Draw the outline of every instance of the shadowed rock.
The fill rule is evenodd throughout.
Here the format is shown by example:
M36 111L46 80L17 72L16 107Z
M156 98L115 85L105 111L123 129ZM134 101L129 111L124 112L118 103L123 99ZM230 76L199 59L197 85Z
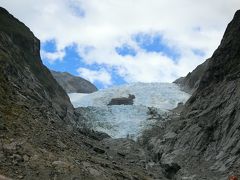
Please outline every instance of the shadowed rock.
M133 101L135 98L135 96L130 94L128 95L130 96L126 97L115 98L111 99L111 101L107 104L110 105L133 105Z
M229 24L225 32L220 45L210 58L204 63L196 68L193 72L188 74L187 77L176 81L176 82L192 91L193 94L183 107L179 118L171 118L172 120L165 123L155 130L157 135L153 135L153 138L148 139L148 147L155 154L160 152L162 156L160 160L162 164L176 163L181 167L174 176L175 179L182 179L182 177L192 179L227 179L229 175L239 176L240 168L240 133L239 129L240 125L240 11L237 11L233 19ZM171 172L177 168L167 168L167 171ZM170 177L167 172L166 177Z

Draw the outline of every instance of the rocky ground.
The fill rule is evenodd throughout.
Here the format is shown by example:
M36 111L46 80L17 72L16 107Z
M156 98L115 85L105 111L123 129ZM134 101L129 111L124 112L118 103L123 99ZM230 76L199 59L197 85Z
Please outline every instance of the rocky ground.
M77 130L75 131L67 132L65 128L56 126L54 124L47 127L43 127L33 123L34 131L28 130L24 135L18 136L5 135L1 137L1 149L0 153L1 157L0 173L6 175L14 179L157 179L158 174L147 171L144 150L131 140L124 139L116 141L111 139L100 141L93 137L88 137ZM119 149L116 145L117 143L120 148ZM25 126L24 122L21 126ZM20 130L19 128L14 131Z

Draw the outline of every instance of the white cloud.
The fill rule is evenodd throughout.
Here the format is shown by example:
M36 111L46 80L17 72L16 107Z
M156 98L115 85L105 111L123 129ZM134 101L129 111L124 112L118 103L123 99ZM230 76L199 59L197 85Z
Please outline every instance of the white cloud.
M107 86L112 84L111 75L104 69L96 70L98 71L88 69L86 68L80 68L76 71L78 71L79 75L80 76L88 80L93 83L97 81L103 83L107 88Z
M129 82L136 81L150 82L155 81L171 81L180 76L186 75L191 70L210 56L217 47L220 41L227 24L232 18L234 13L240 6L240 0L203 0L199 1L187 0L103 0L43 0L39 1L29 0L1 0L0 5L6 8L17 17L31 28L35 35L43 41L55 39L57 43L57 51L60 52L66 47L73 43L78 46L78 50L81 56L87 64L98 64L107 66L116 70L117 73ZM157 33L162 35L164 41L168 46L173 47L179 51L181 55L177 62L170 58L160 53L151 53L144 51L138 47L131 37L135 34L141 32L151 34ZM137 55L133 57L127 56L122 57L115 52L115 47L124 43L132 46L137 50ZM192 52L193 48L204 52L204 57L200 57ZM86 51L86 47L93 47L90 51ZM81 13L76 13L79 8Z
M47 52L43 50L41 52L42 58L47 59L50 63L54 63L55 61L60 60L60 61L64 59L62 58L64 58L66 54L65 51L61 50L62 51L51 52Z

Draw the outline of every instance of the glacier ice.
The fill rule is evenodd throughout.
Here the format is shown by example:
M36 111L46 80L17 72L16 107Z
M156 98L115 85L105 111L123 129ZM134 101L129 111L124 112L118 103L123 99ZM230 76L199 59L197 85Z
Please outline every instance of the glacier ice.
M75 108L80 107L81 113L84 118L88 119L90 127L96 130L105 132L114 138L120 138L125 137L129 135L135 137L141 134L142 130L148 128L156 119L152 118L151 114L149 114L149 108L153 107L157 114L164 116L168 111L176 107L178 103L183 102L184 104L190 95L180 90L179 86L175 84L171 83L133 83L129 84L120 86L116 86L112 88L102 90L89 94L73 93L69 94L70 99ZM135 95L134 104L132 105L114 105L110 106L106 105L111 101L112 98L126 97L130 94Z

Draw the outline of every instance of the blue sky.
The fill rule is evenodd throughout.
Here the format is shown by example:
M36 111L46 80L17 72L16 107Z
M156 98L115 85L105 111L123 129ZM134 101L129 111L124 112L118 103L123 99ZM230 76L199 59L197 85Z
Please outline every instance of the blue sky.
M45 65L51 69L58 71L66 71L74 75L83 77L93 83L99 88L105 88L126 83L139 82L171 82L180 76L184 76L198 65L210 57L219 44L226 27L232 18L235 12L240 6L240 0L203 0L199 1L185 0L180 1L178 0L131 0L101 0L43 0L39 1L27 0L15 1L17 0L6 0L0 2L0 5L5 8L30 28L33 33L41 40L41 56Z
M65 55L63 59L59 59L53 62L49 61L49 59L43 57L42 60L43 62L49 69L61 72L67 72L73 74L71 75L79 76L79 74L77 70L81 67L89 69L94 71L98 71L100 69L104 67L104 65L93 64L89 65L84 62L82 58L77 51L76 46L77 45L72 45L65 48ZM46 52L53 53L57 51L56 48L56 41L52 40L42 43L41 44L41 50L42 50ZM124 84L127 82L122 78L121 78L113 69L109 71L111 74L114 85L119 85ZM116 46L116 51L120 54L125 55L130 53L132 55L128 49L123 48L119 48L119 51L117 47ZM99 90L105 88L104 84L99 81L95 81L93 82Z
M42 58L44 64L50 69L63 72L68 72L72 74L77 76L78 75L77 71L78 67L86 67L86 66L79 55L76 50L76 46L74 45L64 48L66 53L63 59L59 59L56 61L52 62L47 58ZM43 43L41 43L41 50L45 51L46 52L53 53L57 51L56 46L56 42L53 40L49 41L47 41Z
M66 48L65 50L66 54L63 59L52 62L47 58L42 58L44 64L50 69L61 72L68 72L76 76L80 75L76 72L79 67L87 68L91 70L98 70L105 66L96 64L89 65L85 64L82 58L77 52L75 45L67 47ZM135 56L136 52L130 47L126 45L124 45L120 47L116 47L116 52L120 55L124 56L128 55ZM56 45L55 41L48 41L46 42L41 44L41 49L45 51L46 52L54 53L56 50ZM112 80L114 85L118 85L125 84L126 82L122 77L118 75L114 69L109 71L111 74ZM100 89L105 88L104 84L98 81L94 81L96 82L92 82Z
M161 35L161 34L152 35L150 34L138 33L140 34L134 35L133 39L136 41L140 48L141 48L147 51L148 52L155 52L164 54L164 55L169 57L177 61L177 58L178 60L180 56L180 52L179 52L175 49L172 47L168 46L167 42L164 42L163 38Z
M79 53L78 53L76 45L67 46L64 50L65 54L62 59L57 59L52 62L48 58L43 56L42 60L45 65L50 69L57 71L64 72L68 72L76 76L80 75L78 74L78 68L86 68L95 71L97 71L102 68L107 68L102 64L92 64L90 65L85 63L85 62ZM148 52L160 53L171 58L175 61L179 60L180 54L176 49L170 47L165 43L160 35L155 35L139 33L140 34L132 35L132 39L141 50ZM129 56L135 57L137 55L137 51L130 45L126 44L122 44L122 45L114 48L117 54L124 57ZM41 43L41 50L47 53L53 53L57 51L56 42L57 41L52 40ZM115 69L110 68L108 71L112 78L112 85L118 85L125 84L126 82L123 77L119 76ZM99 81L95 81L94 84L100 89L105 88L105 85ZM202 55L201 52L196 51L195 53Z

